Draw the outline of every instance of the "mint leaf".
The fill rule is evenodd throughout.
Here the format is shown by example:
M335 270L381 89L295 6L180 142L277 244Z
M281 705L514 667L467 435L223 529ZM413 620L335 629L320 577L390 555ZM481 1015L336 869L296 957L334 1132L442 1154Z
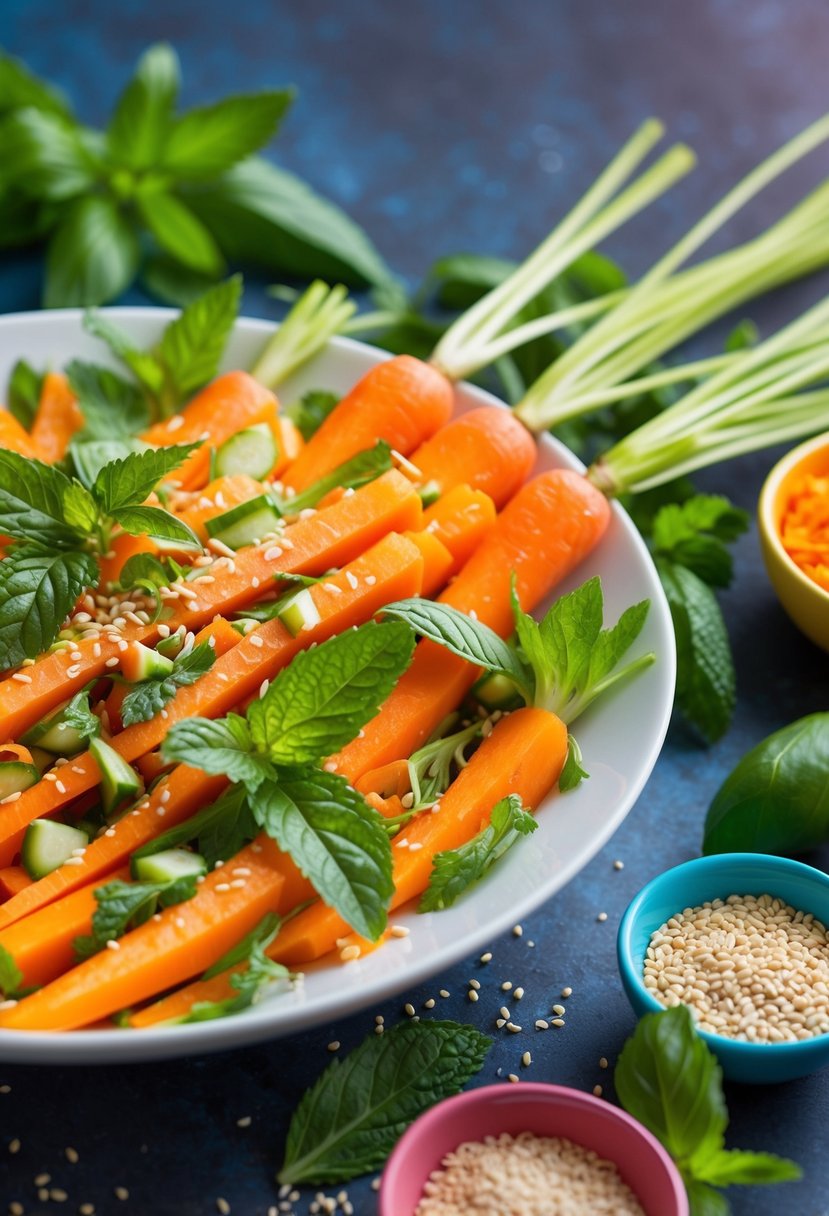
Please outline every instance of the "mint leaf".
M146 402L139 388L108 369L78 360L72 360L65 369L70 386L78 401L78 405L84 417L85 424L81 439L106 441L127 440L149 423L149 414Z
M101 726L99 718L91 712L89 704L89 688L87 687L73 696L62 712L62 721L67 727L72 729L83 739L88 739L96 737L100 734Z
M102 195L90 194L72 201L62 214L48 248L46 262L46 281L43 303L46 308L95 305L108 302L122 293L129 285L135 274L139 259L138 242L130 223L112 200Z
M588 665L587 681L588 685L594 685L608 677L640 633L645 623L651 603L645 599L625 609L614 626L601 631L593 644Z
M436 854L428 886L421 899L419 906L419 912L442 910L453 905L468 888L478 882L520 837L530 835L539 826L531 814L523 809L520 797L513 794L499 801L492 809L489 825L470 841L456 849Z
M730 725L736 698L736 681L727 632L720 608L712 590L691 570L663 559L657 559L656 565L670 608L677 644L677 673L676 702L683 715L707 742L713 742L722 737Z
M133 452L147 451L147 445L140 440L124 437L117 439L91 439L87 440L74 438L69 444L69 456L79 479L86 489L91 490L102 468L115 461L122 461Z
M215 653L208 643L204 642L187 652L176 657L172 671L164 678L150 678L135 685L123 700L121 711L122 722L125 727L152 719L174 697L180 688L191 685L210 670L215 660Z
M65 98L55 87L35 76L22 61L5 53L0 56L0 113L32 106L40 111L56 113L70 118L70 112Z
M6 948L0 945L0 991L5 999L14 999L23 982L23 974L17 966L12 956Z
M155 449L149 448L139 453L131 453L124 458L107 464L99 472L92 491L104 512L109 515L124 508L142 505L158 484L183 463L186 458L199 447L199 442Z
M162 756L167 761L176 761L201 769L210 774L227 776L231 781L244 782L250 789L254 789L271 775L273 770L265 758L254 754L250 732L244 719L233 713L224 718L213 720L196 717L176 723L170 729L162 746Z
M589 779L589 774L584 768L582 763L583 759L580 747L572 734L568 734L568 747L566 760L559 778L559 790L563 793L578 787L582 780Z
M471 1027L449 1021L430 1020L397 1024L380 1036L370 1035L344 1059L334 1059L303 1097L292 1118L288 1133L284 1162L277 1179L284 1184L342 1182L382 1167L395 1143L413 1120L444 1098L457 1093L480 1070L492 1041Z
M30 107L14 111L3 120L2 133L5 181L38 200L64 201L90 189L94 185L96 167L81 139L78 128L58 114Z
M702 1182L692 1181L686 1181L686 1190L690 1207L690 1216L730 1216L731 1208L727 1199L721 1194Z
M273 680L264 697L252 703L247 714L253 744L268 755L273 763L292 765L312 763L344 747L375 714L411 661L415 639L409 626L399 622L368 623L355 630L332 637L315 648L301 652Z
M169 585L176 577L175 572L170 569L168 564L149 553L138 553L127 560L120 572L119 581L122 589L129 591L135 588L141 588L154 598L159 587Z
M802 1170L795 1162L770 1153L735 1150L720 1150L696 1169L696 1178L713 1186L722 1187L738 1184L748 1185L765 1184L797 1180L802 1176Z
M324 390L310 390L301 397L299 401L287 406L284 411L297 427L306 443L318 429L339 402L340 398L338 394Z
M77 492L83 489L78 483L74 483L56 468L7 450L0 449L0 534L55 549L69 549L78 547L83 541L86 529L73 526L66 521L67 507L74 519L79 518L80 502Z
M391 447L380 439L373 448L362 451L319 479L293 498L284 500L279 504L284 514L295 514L306 508L315 506L327 493L336 488L357 488L375 479L392 467Z
M208 868L214 868L216 862L229 860L257 835L259 829L250 811L244 786L238 785L230 788L214 802L183 822L149 841L132 854L134 860L186 844L195 843Z
M30 429L38 410L43 380L43 376L39 374L24 360L20 359L15 364L12 370L7 391L7 402L10 413L26 430ZM2 70L2 61L0 61L0 73Z
M334 908L352 928L365 937L375 941L386 927L388 903L393 893L391 849L382 819L340 775L314 769L280 769L276 780L269 778L248 792L254 818L309 879L325 903Z
M193 1005L188 1014L181 1019L182 1024L210 1020L235 1014L256 1003L265 989L277 981L291 979L291 973L285 966L268 958L265 952L278 933L283 920L274 914L268 914L259 925L221 959L204 973L203 979L208 979L242 963L244 969L232 975L229 980L237 995L213 1002L199 1002Z
M162 390L164 382L164 369L152 352L144 352L134 346L130 337L100 312L88 310L84 315L83 326L86 331L104 341L115 356L124 363L147 390L154 395L158 395Z
M161 508L142 506L130 506L111 511L111 517L127 532L133 535L145 535L161 542L169 541L201 550L202 546L197 536L185 523Z
M725 497L709 495L696 495L679 504L671 503L663 506L654 517L652 528L652 544L656 553L690 569L709 585L725 587L730 584L733 572L732 558L725 544L734 540L747 529L749 518L747 512L734 507Z
M173 112L179 88L179 65L176 53L168 44L161 43L150 47L139 58L134 75L120 96L107 131L109 157L115 164L139 171L151 168L159 159L173 121Z
M92 554L67 552L47 553L29 546L13 549L0 564L0 669L16 667L26 658L35 658L48 648L55 639L65 619L86 587L95 585L98 577L97 565Z
M447 649L454 654L489 671L507 675L531 699L527 672L512 648L487 626L458 610L442 603L413 598L395 602L381 609L384 617L404 621L416 632Z
M294 93L290 88L227 98L217 103L191 110L177 121L170 133L162 159L163 166L174 174L177 179L196 179L213 177L225 171L269 142L276 132L280 120L292 102Z
M177 402L181 402L211 379L216 373L226 342L237 316L241 300L242 282L241 276L236 275L211 288L185 307L181 315L166 327L157 352L164 365Z
M138 206L141 218L159 246L184 266L208 276L218 276L225 268L223 256L210 232L185 204L174 195L163 191L142 192L138 197Z
M190 899L197 893L196 875L187 875L164 882L128 882L116 880L94 890L97 907L92 917L92 932L91 936L75 938L74 949L81 958L88 957L104 948L108 940L117 940L129 930L147 921L159 907L166 908Z

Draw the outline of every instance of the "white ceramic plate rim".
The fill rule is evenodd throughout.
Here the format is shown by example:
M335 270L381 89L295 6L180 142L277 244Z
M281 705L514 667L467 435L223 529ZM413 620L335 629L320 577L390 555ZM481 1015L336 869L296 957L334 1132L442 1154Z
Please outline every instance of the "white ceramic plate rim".
M636 681L591 711L579 732L593 776L574 793L546 799L539 808L539 830L510 853L476 890L447 912L420 916L408 909L394 914L393 921L410 926L411 934L354 963L336 969L309 967L304 985L291 993L277 994L235 1018L180 1027L159 1027L137 1032L109 1030L70 1033L0 1031L0 1059L22 1063L79 1064L161 1059L233 1048L297 1032L347 1016L417 984L475 952L544 903L579 872L613 834L635 802L658 757L670 719L675 679L675 646L668 605L646 546L626 513L614 503L611 529L599 548L558 591L577 585L592 573L603 571L609 619L635 598L651 597L651 612L636 650L655 649L659 661ZM57 367L74 354L111 365L102 345L81 331L82 310L68 309L49 312L8 314L0 319L0 384L5 384L12 365L21 356L41 366L53 359ZM336 338L319 358L282 389L284 400L311 386L345 389L370 366L389 356L385 352L345 338ZM270 322L241 317L230 340L227 366L245 366L274 327ZM118 308L107 313L139 341L153 340L161 326L177 314L170 309ZM546 435L540 440L541 467L562 466L582 470L584 466L561 444ZM458 410L502 402L480 389L464 384L457 389ZM556 840L573 832L576 843L557 852ZM637 715L645 722L641 739L630 730ZM615 768L602 757L611 752L619 757Z

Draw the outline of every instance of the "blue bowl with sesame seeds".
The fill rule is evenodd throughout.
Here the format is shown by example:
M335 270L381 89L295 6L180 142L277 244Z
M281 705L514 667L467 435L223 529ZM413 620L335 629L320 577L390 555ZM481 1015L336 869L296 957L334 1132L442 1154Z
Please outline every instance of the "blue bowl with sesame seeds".
M727 853L698 858L667 871L648 883L633 900L621 920L617 940L617 955L624 990L638 1016L666 1008L644 981L648 958L650 983L676 983L697 1018L725 1019L724 1032L700 1028L700 1036L719 1059L725 1078L741 1082L759 1084L781 1082L807 1075L829 1065L829 1032L815 1032L826 1025L823 1014L813 1012L816 1003L821 1009L827 1005L827 994L816 989L810 996L811 973L829 972L829 946L821 929L829 924L829 875L792 859L757 853ZM701 947L702 960L693 971L705 981L693 994L685 987L684 952L695 925L682 913L734 897L749 897L750 932L785 932L789 959L763 976L748 974L745 967L755 968L743 955L744 934L734 926L733 916L741 923L747 912L742 902L703 911L704 933L716 931L716 948ZM776 1042L741 1036L771 1033L772 1026L776 1034L808 1032L808 1036ZM754 1013L747 1006L748 996L757 1005L749 984L766 984L763 1008ZM755 901L767 895L806 917L793 921L785 912ZM660 950L647 956L652 937L671 920L672 924L659 942ZM799 959L806 948L818 963L809 963L804 987ZM746 948L755 956L767 946L753 938ZM667 963L675 951L680 962Z

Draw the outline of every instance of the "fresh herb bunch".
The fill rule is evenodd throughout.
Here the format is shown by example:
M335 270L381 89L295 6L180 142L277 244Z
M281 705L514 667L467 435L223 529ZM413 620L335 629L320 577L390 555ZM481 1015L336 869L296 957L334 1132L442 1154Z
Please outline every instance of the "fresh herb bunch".
M158 43L142 54L104 132L80 124L65 97L11 56L0 57L0 145L4 149L0 207L0 247L10 248L47 241L44 306L97 305L118 297L139 274L150 293L180 302L224 273L227 258L300 277L321 276L357 285L379 284L390 275L367 236L336 206L318 196L298 178L253 155L270 143L295 96L291 88L239 95L177 114L181 68L174 49Z

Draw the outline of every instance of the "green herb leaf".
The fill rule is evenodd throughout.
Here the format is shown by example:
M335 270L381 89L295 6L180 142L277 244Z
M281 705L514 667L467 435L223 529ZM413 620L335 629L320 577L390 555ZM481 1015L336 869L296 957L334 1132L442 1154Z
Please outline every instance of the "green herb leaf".
M311 768L287 769L280 769L277 779L268 779L249 791L251 808L257 822L293 860L313 885L325 903L334 908L352 928L365 937L375 941L386 927L388 903L393 893L391 849L381 816L339 775Z
M265 952L278 933L282 923L281 918L269 913L259 925L225 956L205 972L203 979L208 979L232 967L243 963L243 969L230 976L229 984L236 990L236 995L216 1002L199 1002L193 1005L188 1014L181 1019L182 1024L205 1021L233 1015L256 1003L266 989L279 980L291 980L291 972L283 965L268 958Z
M446 604L415 598L395 602L381 609L385 618L403 620L419 634L444 647L454 654L489 671L504 674L514 681L529 700L531 695L527 672L512 648L487 626Z
M677 649L677 673L676 702L684 716L706 741L714 742L726 732L730 724L736 697L735 676L728 637L720 608L712 590L691 569L657 558L657 569L668 600L675 632Z
M210 670L215 660L215 653L208 643L204 642L187 652L176 657L171 673L164 678L150 678L135 685L123 700L121 718L125 727L139 722L148 721L161 711L167 703L173 699L179 689L191 685Z
M339 402L340 398L338 394L324 390L309 390L296 402L286 407L284 412L298 428L304 440L308 441Z
M275 134L279 123L295 96L291 88L230 97L213 104L191 110L177 121L168 138L162 164L179 179L200 179L213 177L227 170L269 142Z
M257 835L259 830L250 810L244 785L233 786L213 803L173 828L149 841L132 854L134 860L189 843L195 843L208 868L214 868L216 862L229 860Z
M156 164L163 150L173 119L173 114L179 87L179 63L175 51L167 44L161 43L150 47L139 58L134 76L121 94L107 132L107 139L110 159L119 165L137 171L149 169Z
M0 448L0 534L54 549L72 549L82 543L87 529L74 526L75 521L87 518L81 509L80 491L91 502L88 495L78 483L74 483L56 468ZM93 521L95 517L94 503L91 507ZM67 522L67 514L71 515L73 522Z
M379 440L373 448L362 451L313 483L305 490L299 493L293 498L283 500L280 504L284 514L295 514L304 509L315 506L327 493L336 488L357 488L372 481L392 467L391 449L385 441Z
M492 809L489 825L470 841L456 849L436 854L428 886L421 899L419 906L419 912L442 910L453 905L468 888L478 882L520 837L530 835L538 826L533 816L522 808L521 798L513 794L499 801Z
M253 790L274 772L265 757L253 753L253 742L245 719L231 713L226 718L213 720L196 717L175 723L170 729L161 748L164 760L181 762L201 769L210 774L227 776L230 780L244 783Z
M83 326L86 331L104 341L114 355L126 365L149 392L157 396L162 390L164 383L164 370L158 359L151 352L144 352L134 346L129 336L100 312L89 310L84 315Z
M205 226L184 203L174 195L163 191L153 191L140 194L138 198L138 207L142 219L159 246L184 266L208 276L218 276L225 268L224 259L213 237Z
M132 453L147 450L147 445L140 440L125 438L117 439L93 439L87 440L74 438L69 444L69 457L79 480L87 490L91 490L102 468L111 462L123 460Z
M282 1184L342 1182L382 1167L397 1140L414 1119L441 1100L456 1093L480 1070L492 1041L472 1028L455 1022L430 1020L395 1025L381 1036L370 1035L344 1059L335 1059L304 1095L290 1123L283 1166L277 1178Z
M722 1150L706 1160L695 1172L698 1179L716 1187L725 1187L737 1184L747 1185L766 1184L797 1180L802 1176L802 1169L794 1162L771 1153L737 1150Z
M578 743L572 734L568 734L568 747L566 760L559 779L559 790L563 793L578 787L582 781L589 778L589 774L583 767L583 757Z
M108 369L78 360L72 360L65 369L70 386L76 397L85 422L83 439L107 442L129 439L148 424L149 416L146 402L139 388Z
M133 535L146 535L158 541L164 542L169 541L201 550L202 545L195 533L183 522L166 511L159 508L142 506L132 506L113 510L110 515L125 531Z
M730 1216L731 1208L727 1198L704 1183L695 1181L685 1182L690 1208L690 1216Z
M186 307L179 318L170 323L165 330L157 352L167 371L177 402L183 401L215 375L229 334L236 319L241 300L242 284L241 276L235 275L224 282L212 287Z
M158 484L183 463L186 458L199 447L199 442L156 449L149 448L139 453L132 453L123 459L109 463L102 468L96 479L92 492L106 514L111 515L125 507L142 505Z
M46 281L43 303L46 308L95 305L108 302L122 293L130 284L135 274L139 259L138 241L130 224L114 202L104 195L90 194L73 201L62 215L48 248L46 264Z
M169 585L177 576L177 572L170 569L170 558L165 562L148 553L138 553L129 558L122 568L119 576L120 588L129 591L135 588L141 588L157 599L156 592L160 587Z
M276 764L298 765L317 761L346 745L375 714L411 661L415 636L406 624L395 622L368 622L357 629L332 637L317 647L301 652L275 677L264 697L250 704L248 722L253 743Z
M89 190L95 183L95 166L81 138L77 127L58 114L30 107L10 113L2 121L2 136L5 181L34 198L61 202Z
M1 54L0 59L0 113L29 107L33 107L44 112L50 112L70 116L69 108L65 98L57 89L34 75L23 62L7 54Z
M408 763L408 770L413 800L410 810L412 814L430 805L449 788L453 764L460 764L465 747L480 736L484 723L479 719L467 727L425 745L410 756Z
M72 552L47 553L28 545L14 550L0 563L0 669L16 667L26 658L35 658L48 648L55 639L65 619L86 587L95 585L98 575L97 565L92 554Z
M88 957L104 948L109 940L117 940L130 929L147 921L159 907L166 908L190 899L197 893L196 875L187 875L163 882L127 882L116 880L96 889L94 895L98 906L92 917L92 936L75 938L74 949L81 958Z
M39 374L24 360L20 359L14 365L9 381L7 393L7 401L9 410L13 416L26 430L30 430L38 409L43 381L43 376ZM2 60L0 60L0 72L2 69Z
M655 552L678 564L688 568L709 585L724 587L730 584L733 572L732 558L725 544L734 540L747 529L749 520L747 512L734 507L725 497L709 495L696 495L680 504L673 503L663 506L653 520L652 540Z
M72 729L83 739L95 738L100 734L101 726L99 718L91 712L89 704L89 688L85 688L73 696L62 712L62 721L67 727Z
M726 778L711 802L705 822L703 852L707 854L735 851L750 851L779 854L797 854L823 844L829 837L829 713L816 713L803 718L773 733L746 754Z
M0 991L5 999L14 999L23 982L23 974L17 966L12 956L5 947L0 946ZM0 68L2 68L2 61L0 61Z
M182 308L194 302L206 291L214 286L214 276L207 276L183 266L167 255L158 253L148 257L141 270L141 284L148 294L166 304Z

